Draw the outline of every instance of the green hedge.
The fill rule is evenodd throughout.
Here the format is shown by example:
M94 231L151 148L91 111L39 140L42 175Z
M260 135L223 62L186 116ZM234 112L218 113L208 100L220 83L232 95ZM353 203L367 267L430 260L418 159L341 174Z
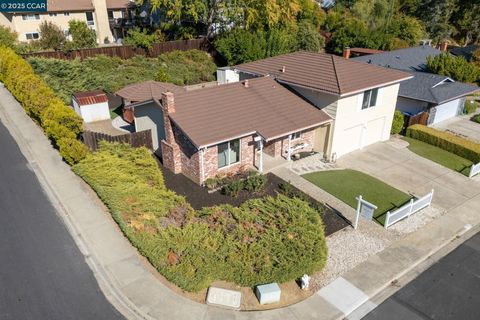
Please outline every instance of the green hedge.
M82 159L88 152L85 146L77 140L78 135L82 132L82 119L75 113L71 107L65 105L44 82L41 78L35 75L31 66L11 49L0 46L0 79L11 93L22 105L29 116L42 126L48 136L59 150L61 155L68 163L73 164Z
M248 201L239 207L227 205L217 206L194 211L184 198L166 189L161 172L147 149L134 149L126 145L102 143L99 151L91 154L72 168L76 173L89 183L111 210L113 216L127 237L161 274L184 290L197 291L207 287L215 280L224 280L247 286L271 282L285 282L321 270L325 264L327 256L323 225L318 212L309 206L306 202L296 198L292 199L282 195Z
M469 160L475 163L480 163L480 144L469 140L464 139L453 134L421 125L413 125L407 129L407 136L435 146Z

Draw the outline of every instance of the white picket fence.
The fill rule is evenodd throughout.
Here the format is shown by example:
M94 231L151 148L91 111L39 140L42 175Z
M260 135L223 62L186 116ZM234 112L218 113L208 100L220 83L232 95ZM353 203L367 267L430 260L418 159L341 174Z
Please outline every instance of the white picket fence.
M422 209L429 206L431 203L433 198L434 190L432 189L430 193L423 197L416 200L412 198L409 203L396 210L392 212L387 212L385 221L384 226L386 229L392 225L405 218L406 218Z
M469 178L473 178L475 175L480 174L480 163L474 165L472 165L469 176Z

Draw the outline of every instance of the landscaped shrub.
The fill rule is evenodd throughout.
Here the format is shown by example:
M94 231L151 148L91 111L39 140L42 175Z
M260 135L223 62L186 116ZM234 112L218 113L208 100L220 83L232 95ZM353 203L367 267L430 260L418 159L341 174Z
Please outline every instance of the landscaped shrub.
M247 173L247 177L244 183L244 189L251 192L257 192L261 191L264 187L267 181L267 177L266 176L255 171L251 171Z
M464 113L466 114L470 114L476 111L478 107L478 103L475 101L468 100L470 101L466 101L464 107Z
M323 226L319 213L299 198L291 199L282 195L248 201L238 208L228 205L217 206L194 211L184 199L165 188L161 172L148 150L144 148L134 149L127 145L111 144L103 142L98 152L92 153L73 167L74 171L89 183L111 210L113 216L127 237L161 274L184 290L197 291L207 287L215 280L229 281L244 286L252 286L263 283L288 281L321 270L325 264L327 255Z
M472 120L475 122L480 123L480 114L479 114L475 116L474 116Z
M222 190L224 194L233 197L237 197L240 191L243 190L244 186L244 181L241 179L233 179L224 186Z
M82 130L82 119L75 113L71 107L65 105L44 82L41 78L34 74L32 67L12 50L0 46L0 79L16 99L21 103L28 115L41 125L44 130L55 146L59 148L62 156L70 164L74 163L82 159L87 152L86 148L79 145L81 143L75 140Z
M402 131L404 124L404 116L400 111L396 110L394 114L393 122L392 123L391 134L398 134Z
M427 143L445 150L476 163L480 163L480 144L460 137L450 133L441 131L421 125L413 125L407 129L407 136Z

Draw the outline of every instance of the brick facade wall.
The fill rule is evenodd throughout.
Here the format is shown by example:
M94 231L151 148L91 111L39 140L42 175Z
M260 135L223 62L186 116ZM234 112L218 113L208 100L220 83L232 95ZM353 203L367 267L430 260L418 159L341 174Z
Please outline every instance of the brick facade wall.
M267 143L264 147L264 152L269 155L273 157L278 157L282 156L282 157L286 158L288 154L288 135L287 137L281 138ZM312 130L302 131L300 139L295 139L291 141L291 148L298 144L304 143L309 145L301 149L296 150L292 154L301 152L305 152L312 151L313 149L315 133L315 129L310 129Z

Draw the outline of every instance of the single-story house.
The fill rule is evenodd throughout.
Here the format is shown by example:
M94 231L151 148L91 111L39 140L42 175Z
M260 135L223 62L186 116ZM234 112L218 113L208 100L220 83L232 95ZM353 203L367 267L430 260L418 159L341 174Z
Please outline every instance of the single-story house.
M439 55L443 51L427 46L414 47L390 51L377 54L368 55L352 58L351 60L357 61L386 68L407 71L413 76L412 79L402 82L399 89L397 104L397 109L408 115L415 115L422 112L428 112L428 119L426 124L432 125L454 117L463 113L465 100L467 96L477 91L478 87L455 81L449 77L428 73L426 67L427 57Z
M192 90L176 87L165 88L165 84L149 82L136 86L130 86L117 92L124 100L126 110L131 110L137 131L151 129L155 134L154 146L156 153L162 157L164 166L176 173L182 173L197 183L202 184L206 179L222 174L253 168L263 171L266 160L290 159L294 153L315 151L329 158L335 158L373 143L389 139L399 86L399 82L412 78L410 74L400 71L387 69L320 53L297 52L228 68L218 69L219 86Z
M110 119L110 114L109 109L108 98L105 92L101 90L95 90L97 91L81 92L77 93L73 95L72 100L72 104L75 111L86 123Z
M223 174L254 168L263 171L263 163L264 153L274 158L284 157L289 158L293 152L310 151L314 150L323 152L328 143L328 134L332 119L324 112L318 110L307 102L279 84L270 76L204 89L176 92L162 92L162 100L155 100L151 103L134 105L136 115L145 107L151 109L153 105L159 114L163 114L163 120L153 119L159 132L163 126L164 137L161 141L160 152L165 167L176 173L182 173L195 182L201 184L207 179Z
M389 140L397 96L400 82L412 78L410 74L400 71L392 70L345 59L341 57L326 54L306 52L297 52L239 65L228 70L225 77L231 81L266 76L274 77L276 81L329 115L334 121L329 138L329 143L325 153L328 158L336 158L374 143ZM220 74L226 70L219 70Z

